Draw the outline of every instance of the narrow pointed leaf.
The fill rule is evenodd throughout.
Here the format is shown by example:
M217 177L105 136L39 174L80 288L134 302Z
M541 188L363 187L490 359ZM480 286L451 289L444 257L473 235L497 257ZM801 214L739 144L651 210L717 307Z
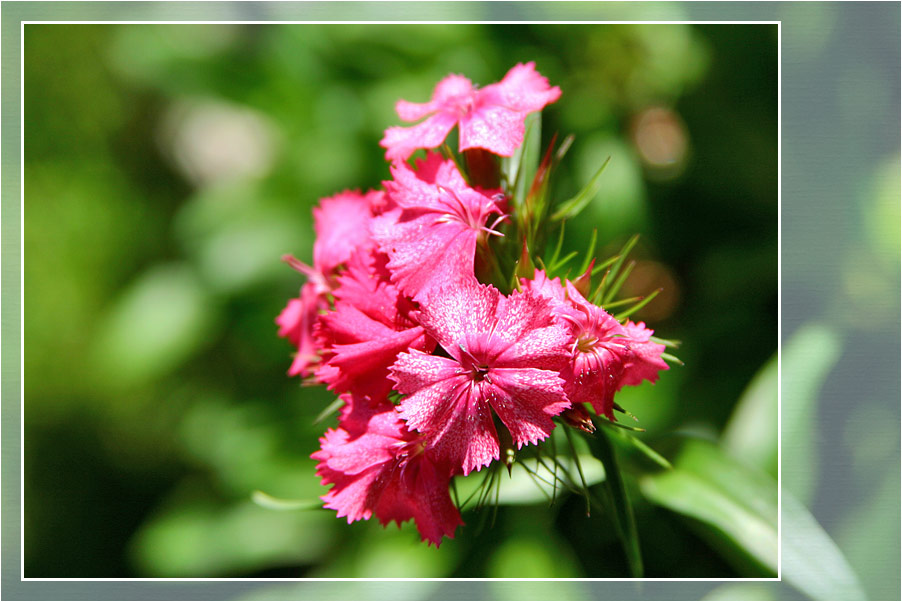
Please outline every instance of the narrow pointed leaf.
M616 314L615 317L618 321L622 321L645 306L657 296L663 289L660 288L643 298L641 297L625 300L629 302L637 300L640 301L623 312ZM608 303L605 307L609 310L613 307L624 303L621 301Z
M662 344L669 348L679 348L683 341L672 339L666 339L655 336L651 336L650 340L655 343Z
M341 398L337 398L320 412L314 420L314 424L318 424L339 410L343 406L344 402Z
M619 259L619 256L614 256L597 265L593 268L592 275L593 277L599 273L603 270L610 267L611 265Z
M558 209L552 216L553 221L575 217L594 199L598 192L600 185L600 179L612 157L608 157L599 169L593 176L585 187L576 195L561 204Z
M560 163L570 148L576 137L572 134L565 137L555 154L555 163Z
M613 282L610 288L606 293L602 303L603 305L612 300L617 294L625 281L636 265L635 261L631 261L620 274L615 282Z
M565 226L566 222L561 222L560 227L558 240L554 251L551 258L548 263L553 266L557 261L560 255L564 239L565 230Z
M529 184L533 179L540 159L541 123L541 112L529 114L525 121L525 131L524 140L522 144L508 163L509 167L507 173L513 189L513 202L518 211L523 208L528 190Z
M638 451L651 461L656 465L668 470L673 468L670 462L660 454L645 443L644 441L624 430L610 429L612 440L621 444L630 451ZM610 423L611 426L621 426L617 423Z
M262 507L273 510L310 510L322 508L322 502L318 500L302 500L284 499L275 497L258 490L253 492L251 498L253 502Z
M621 268L629 253L638 241L640 235L636 234L631 237L623 247L618 255L609 272L602 281L596 293L599 297L599 303L607 296L606 292L607 282L614 282L618 276Z
M660 357L666 361L675 363L681 366L685 364L679 359L679 358L671 354L667 353L662 353Z
M593 230L587 250L586 256L580 269L579 268L579 273L585 273L589 268L590 263L594 260L594 253L597 242L597 228L593 228Z

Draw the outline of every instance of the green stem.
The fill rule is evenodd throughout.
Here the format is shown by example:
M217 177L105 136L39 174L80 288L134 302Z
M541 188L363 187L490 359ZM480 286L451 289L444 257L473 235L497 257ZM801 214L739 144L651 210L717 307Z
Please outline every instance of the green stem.
M637 531L630 500L619 467L614 449L605 431L606 426L598 423L593 437L588 437L592 454L601 461L605 470L604 490L613 511L615 529L623 547L632 578L641 578L643 574L643 565Z

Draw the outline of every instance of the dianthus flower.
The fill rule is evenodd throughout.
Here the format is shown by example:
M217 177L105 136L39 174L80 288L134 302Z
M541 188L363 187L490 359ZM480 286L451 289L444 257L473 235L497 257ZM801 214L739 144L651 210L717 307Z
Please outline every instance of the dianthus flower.
M495 288L480 284L472 277L451 284L432 295L422 307L419 318L427 333L437 341L448 357L429 355L416 351L402 353L391 369L391 377L397 384L397 390L406 396L398 408L409 427L425 435L428 449L466 474L499 458L499 440L493 421L493 411L507 428L518 448L545 439L554 427L551 419L570 406L557 371L566 363L569 331L552 320L550 301L529 291L505 297Z
M383 525L414 520L422 539L437 546L463 522L449 491L451 479L487 467L505 451L546 441L558 422L600 436L593 413L614 419L614 394L623 387L656 380L667 356L643 323L622 322L588 300L593 262L581 277L563 282L536 269L533 280L516 279L543 259L542 244L556 215L548 178L569 141L554 150L553 141L540 165L529 151L513 161L499 161L497 155L511 158L524 142L526 116L557 100L560 94L530 63L515 65L500 82L479 89L461 75L449 75L437 85L429 102L420 104L399 100L396 106L400 118L418 125L388 128L381 143L390 162L391 179L377 193L344 192L322 200L314 212L316 236L311 267L287 255L288 264L308 276L299 297L291 300L276 320L280 331L297 349L289 374L315 378L337 394L343 403L337 426L326 431L313 455L323 485L332 486L321 500L349 522L377 517ZM457 126L458 148L433 152ZM560 245L549 264L554 272L565 268L570 256L557 260ZM478 505L496 480L493 471L483 480ZM612 282L623 282L619 260L609 272ZM409 163L411 154L425 148L425 156ZM536 171L531 183L518 176ZM623 312L638 311L648 299ZM575 212L572 202L560 208Z
M310 456L318 461L317 472L324 485L333 484L332 489L323 498L326 508L337 510L337 517L346 517L349 523L376 515L384 526L393 520L399 525L413 517L422 538L438 547L443 536L453 537L456 527L462 523L461 517L449 494L449 484L452 473L446 465L436 462L423 444L422 436L408 429L390 402L384 400L379 404L361 403L350 396L342 396L346 402L338 428L328 430L320 440L321 449Z
M334 289L339 266L349 259L356 249L369 247L373 245L369 232L369 224L372 218L374 209L384 203L384 193L380 191L371 191L365 194L354 191L346 191L320 201L320 206L313 209L316 238L313 249L313 267L309 266L290 256L284 256L284 260L308 278L298 298L292 299L276 319L279 328L278 335L287 338L298 349L288 373L292 375L308 376L318 359L313 331L318 314L328 308L328 295Z
M391 169L394 180L384 183L388 196L397 207L373 220L373 236L379 247L390 259L388 265L393 280L401 291L417 300L422 300L442 285L474 274L474 257L479 237L495 233L486 222L490 214L502 214L500 204L504 196L469 188L452 160L443 160L439 153L430 153L425 160L418 161L416 172L404 163L396 163Z
M390 127L379 144L386 148L387 160L406 160L415 150L436 148L441 145L452 128L457 124L459 131L458 151L474 148L482 148L501 156L511 156L522 143L525 129L524 121L527 114L541 110L544 106L557 100L561 93L558 87L551 87L546 78L538 73L533 62L515 65L500 82L479 89L473 86L470 80L460 75L450 75L437 84L429 103L412 103L401 99L396 105L397 113L403 121L416 121L428 116L423 122L411 127Z
M372 249L359 249L347 263L347 270L338 277L339 286L333 293L336 300L334 310L320 316L316 331L317 340L323 349L323 363L315 373L320 381L328 384L328 388L339 393L350 392L360 397L379 399L388 395L393 384L388 378L388 370L400 352L412 349L431 352L436 344L410 316L416 305L390 282L386 266L387 256Z
M644 380L656 382L659 371L670 368L660 356L666 347L649 340L653 332L640 323L629 322L622 324L608 312L586 300L569 280L564 287L558 279L548 279L542 271L537 270L535 280L521 280L523 286L544 296L553 302L555 318L568 325L570 333L570 361L561 374L565 381L565 389L572 404L590 403L595 411L613 420L614 394L624 386L640 384Z

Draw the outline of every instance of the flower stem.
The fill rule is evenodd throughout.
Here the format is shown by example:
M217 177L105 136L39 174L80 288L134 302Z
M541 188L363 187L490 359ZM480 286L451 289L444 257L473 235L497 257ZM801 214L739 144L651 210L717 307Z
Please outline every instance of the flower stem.
M613 510L612 515L615 528L624 550L631 575L636 578L641 578L643 574L643 564L636 526L630 500L620 471L615 452L606 432L606 427L602 424L598 424L594 436L588 437L592 454L601 461L605 470L604 492L608 502Z

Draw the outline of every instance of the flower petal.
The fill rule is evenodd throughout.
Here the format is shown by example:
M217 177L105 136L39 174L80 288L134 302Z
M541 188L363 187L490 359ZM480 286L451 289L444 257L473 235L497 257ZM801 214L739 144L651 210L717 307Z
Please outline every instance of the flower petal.
M474 386L464 382L454 390L456 394L443 421L439 424L440 428L426 432L429 447L439 459L461 467L464 475L488 465L494 460L499 459L499 442L487 401L487 395L480 385L487 385L484 381Z
M517 148L522 144L525 132L524 120L525 114L499 106L487 105L477 109L460 119L459 128L459 150L465 150L471 148L483 148L499 155L507 157L512 156Z
M387 395L392 388L392 381L388 380L389 368L396 361L399 354L411 349L424 350L428 348L425 333L421 327L415 327L378 338L354 344L336 345L328 349L333 355L324 366L317 371L317 376L328 385L329 389L338 392L345 392L349 391L358 395L375 398Z
M387 129L379 145L387 149L385 156L387 160L398 161L405 161L415 150L423 148L429 149L439 147L444 141L447 135L457 122L457 116L444 112L440 112L433 115L421 123L411 127L392 126Z
M428 302L423 304L420 313L420 322L431 336L436 339L449 354L456 357L458 346L468 334L488 332L494 327L497 308L501 299L500 292L493 287L479 284L474 277L460 277L456 280L448 280L446 286L428 298Z
M409 210L402 213L389 213L373 221L374 236L383 251L391 258L388 266L399 289L405 294L421 302L444 284L463 280L467 276L473 279L474 260L478 231L456 221L444 221L435 213L420 213L414 210Z
M348 260L356 249L369 243L369 222L372 217L371 206L371 198L356 191L347 191L322 199L319 207L313 208L316 236L313 250L314 268L327 275L339 265Z
M490 373L493 394L489 397L492 407L510 431L514 441L518 443L518 448L528 444L535 444L549 436L554 426L552 418L571 406L563 390L564 381L553 371L530 368L507 369L503 368L493 368Z
M534 61L524 64L518 64L509 70L501 82L487 86L478 92L479 102L503 106L509 109L526 113L538 111L548 104L555 102L560 97L561 91L557 86L551 88L547 79L536 71Z
M637 324L630 321L623 325L631 340L628 344L632 353L625 365L621 385L639 385L644 379L654 383L658 378L660 371L669 369L669 365L660 357L666 347L662 344L654 343L649 340L654 331L646 328L642 321Z

